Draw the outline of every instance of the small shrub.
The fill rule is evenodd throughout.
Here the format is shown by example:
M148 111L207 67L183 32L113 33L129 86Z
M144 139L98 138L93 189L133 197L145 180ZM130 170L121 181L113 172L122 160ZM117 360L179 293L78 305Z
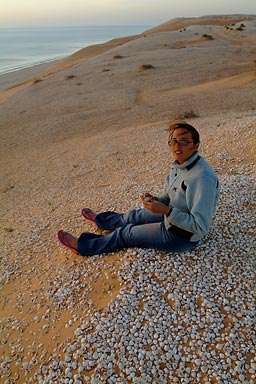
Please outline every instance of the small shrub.
M187 111L183 113L180 113L180 114L173 117L172 120L173 123L183 123L187 120L185 119L194 119L198 117L199 117L199 115L191 109L190 111Z
M171 123L175 124L180 123L186 123L188 118L189 119L197 118L200 116L192 110L186 112L179 114L178 114L174 116L170 119ZM169 126L166 130L168 131L169 130Z
M241 25L237 28L236 29L236 30L243 31L245 29L245 25L243 24L239 24Z
M43 81L43 80L39 78L39 79L34 80L34 84L36 84Z
M119 59L123 58L123 56L118 54L118 55L113 56L114 59Z
M185 119L192 118L196 118L200 116L197 114L192 110L189 111L185 112L180 116L180 118Z
M68 75L68 77L67 75L65 79L67 80L72 79L77 77L74 75Z
M14 231L13 228L4 228L4 231L10 233Z
M229 174L234 176L239 175L239 172L237 170L231 169L229 172Z
M141 66L140 67L141 70L146 70L155 68L153 65L149 64L144 64Z
M213 40L214 39L212 35L204 34L201 36L205 38L208 40Z

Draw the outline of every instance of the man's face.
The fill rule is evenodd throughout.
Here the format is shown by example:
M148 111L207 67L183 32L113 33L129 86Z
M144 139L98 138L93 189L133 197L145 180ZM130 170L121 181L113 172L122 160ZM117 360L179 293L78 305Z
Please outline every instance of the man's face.
M171 151L174 158L176 160L181 164L182 164L186 161L198 150L199 144L199 143L194 144L196 143L193 142L192 133L188 131L184 128L178 128L174 130L174 131L168 142L171 148Z

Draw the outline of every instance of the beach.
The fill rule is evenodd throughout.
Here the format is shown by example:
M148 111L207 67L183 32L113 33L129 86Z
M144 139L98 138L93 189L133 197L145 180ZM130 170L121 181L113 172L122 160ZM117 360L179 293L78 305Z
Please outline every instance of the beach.
M157 27L134 36L128 36L85 48L65 59L0 76L1 192L1 240L2 244L1 301L1 376L5 383L57 383L61 382L88 383L253 383L256 376L255 343L253 331L255 304L254 272L255 268L255 153L254 149L256 120L255 108L256 92L255 48L256 16L233 15L171 20ZM169 171L171 159L167 142L169 123L176 118L183 118L197 128L201 135L200 152L217 172L221 185L221 198L210 232L195 250L186 254L168 254L149 250L129 249L107 255L88 257L76 256L59 245L56 234L60 228L78 236L83 231L101 232L81 217L81 208L90 207L98 212L108 210L122 211L140 207L140 195L145 192L161 194L165 176Z

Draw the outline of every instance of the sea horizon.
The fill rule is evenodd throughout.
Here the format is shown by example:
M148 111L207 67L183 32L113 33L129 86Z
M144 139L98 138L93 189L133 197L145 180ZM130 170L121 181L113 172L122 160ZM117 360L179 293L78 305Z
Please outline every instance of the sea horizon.
M81 49L91 45L104 43L112 39L122 37L139 34L153 26L151 25L92 25L90 26L52 26L28 27L24 26L14 27L0 27L0 75L6 74L12 72L62 59L72 54Z

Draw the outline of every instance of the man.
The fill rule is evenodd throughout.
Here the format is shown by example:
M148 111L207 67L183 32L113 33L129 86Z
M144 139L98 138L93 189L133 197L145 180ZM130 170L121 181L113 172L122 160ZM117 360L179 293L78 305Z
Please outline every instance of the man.
M100 235L87 232L77 238L67 232L59 231L58 236L60 242L76 254L87 256L115 251L121 249L131 247L147 248L170 252L182 252L190 250L208 233L219 197L219 184L217 176L210 166L198 152L200 141L199 132L192 126L184 122L170 125L168 142L174 159L170 172L166 178L164 190L162 196L154 196L148 193L142 196L143 209L131 210L121 214L109 211L98 214L87 208L82 211L84 217L96 223L98 227L112 231L109 235Z

